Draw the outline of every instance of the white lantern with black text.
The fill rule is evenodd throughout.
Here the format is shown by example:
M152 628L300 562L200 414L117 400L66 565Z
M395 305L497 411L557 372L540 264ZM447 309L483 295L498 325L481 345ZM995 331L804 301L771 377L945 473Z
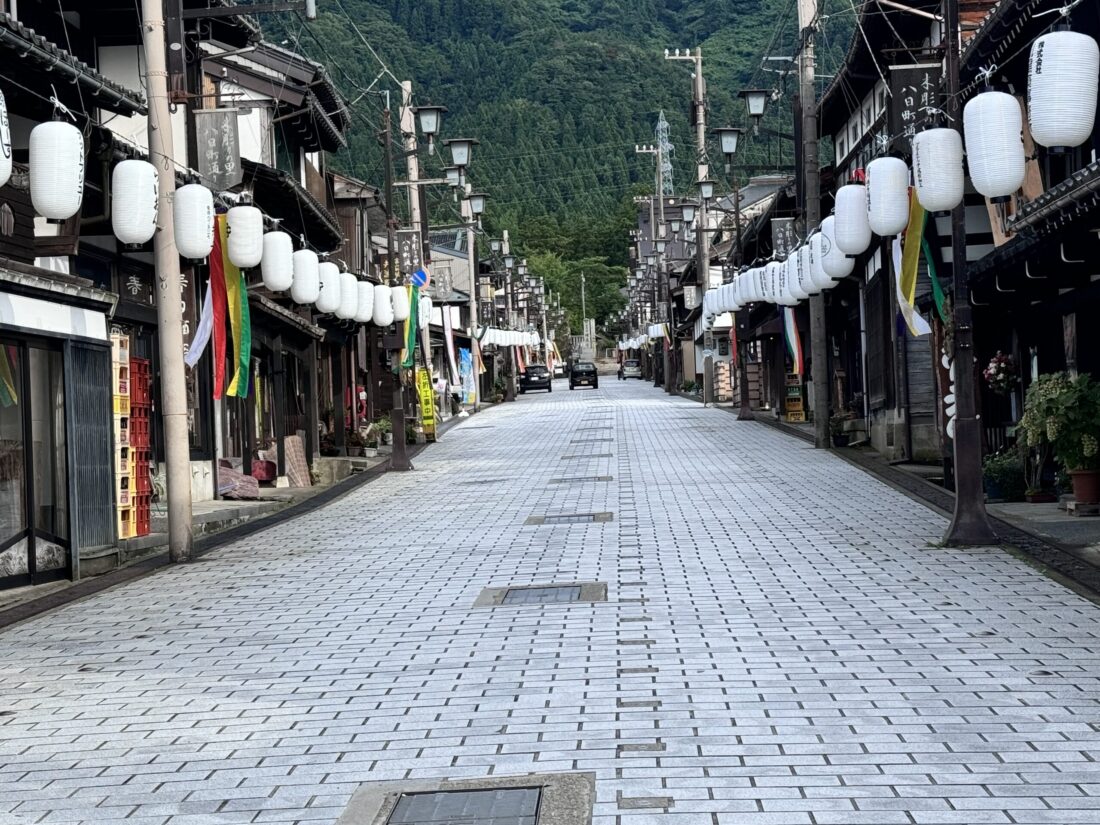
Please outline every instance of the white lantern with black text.
M385 285L375 285L374 290L373 321L376 326L383 327L387 327L394 323L394 315L391 288Z
M340 286L340 303L335 312L336 316L343 320L350 320L354 319L358 311L359 300L358 281L353 273L345 271L339 274Z
M299 304L307 305L315 303L319 296L320 288L318 256L312 250L302 249L293 253L292 260L292 266L293 280L290 292L292 300Z
M895 157L882 157L871 161L867 167L868 222L872 231L880 236L885 237L896 235L904 231L908 224L909 212L909 170L905 161Z
M821 228L822 261L821 266L825 273L834 280L838 280L848 276L853 271L855 262L841 250L835 239L835 216L828 216L822 221Z
M213 249L215 216L213 196L210 190L200 184L187 184L176 190L173 202L174 237L178 253L183 258L194 261L200 261L208 256Z
M1030 53L1028 87L1028 112L1032 136L1036 143L1054 149L1066 149L1084 144L1093 133L1096 116L1098 85L1100 81L1100 48L1093 37L1078 32L1057 30L1038 37L1032 44Z
M781 276L782 264L777 261L771 261L765 265L764 270L763 284L764 288L764 300L774 304L779 303L781 282Z
M374 287L371 283L364 281L357 282L358 302L355 318L357 322L365 324L371 322L373 317L374 295Z
M867 250L871 243L872 233L868 220L867 188L861 184L848 184L840 188L835 194L835 209L834 240L840 251L846 255L857 256Z
M1025 174L1025 151L1022 138L1022 116L1019 103L1013 96L1003 92L987 91L974 96L964 107L963 117L965 145L971 179L976 191L995 202L1005 202L1023 185Z
M801 301L809 297L809 293L804 290L798 270L798 253L796 249L795 251L791 253L783 264L784 270L784 274L787 284L787 292L796 302Z
M323 313L335 313L341 305L341 280L339 267L334 262L324 261L319 264L320 291L315 304L317 311Z
M9 121L5 98L2 91L0 91L0 187L6 185L11 177L12 169L12 150Z
M419 298L418 313L417 319L419 329L423 330L429 328L433 306L433 302L430 296L426 294L421 294Z
M117 163L111 172L111 222L114 235L123 244L129 246L140 246L151 240L156 231L158 204L158 180L156 167L147 161L131 159Z
M263 234L263 250L261 262L261 271L263 284L268 289L275 292L286 291L292 287L294 278L293 259L293 243L291 238L287 233L280 231L274 231Z
M31 200L36 212L52 222L64 221L78 213L81 208L84 178L84 142L82 132L72 124L60 121L52 121L39 124L32 129L29 140L29 171Z
M237 268L246 269L258 266L262 260L263 250L263 216L259 208L249 205L231 207L227 214L227 251L229 259Z
M965 184L962 137L955 129L943 128L933 128L917 133L912 142L914 188L919 202L925 210L935 213L950 212L963 201Z
M409 318L410 312L410 304L409 291L406 286L395 286L391 288L394 320L398 322L402 322Z
M820 293L823 288L814 277L811 244L805 242L796 252L796 266L800 285L802 290L812 296Z

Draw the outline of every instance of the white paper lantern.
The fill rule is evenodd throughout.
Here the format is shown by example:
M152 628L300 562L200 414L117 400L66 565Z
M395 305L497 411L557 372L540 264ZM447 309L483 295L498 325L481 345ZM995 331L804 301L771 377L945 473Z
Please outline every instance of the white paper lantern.
M258 266L262 260L263 250L263 214L256 206L245 205L229 208L227 215L227 251L229 260L238 268L246 269Z
M909 198L909 170L905 161L895 157L882 157L871 161L867 167L868 223L874 233L884 237L896 235L904 231L908 224L910 207Z
M784 262L778 269L778 278L777 303L783 306L795 306L802 300L801 293L796 291L795 286L796 282L796 278L792 277L793 273L793 267Z
M789 255L784 265L784 273L788 283L787 290L791 297L797 301L802 301L809 297L810 293L803 288L801 276L799 270L798 251L797 249Z
M5 97L0 89L0 187L6 185L10 179L12 171L12 150L9 121Z
M111 202L110 206L112 229L117 239L124 245L139 246L151 240L156 231L158 207L158 180L156 167L147 161L131 159L121 161L113 168L111 176Z
M430 325L431 316L433 308L433 302L430 295L422 294L419 299L418 314L417 318L418 322L418 327L422 330L427 329Z
M82 200L84 176L84 141L81 131L70 123L57 121L38 124L31 132L29 142L29 168L31 199L36 212L50 221L57 222L66 220L80 211Z
M835 198L835 209L834 240L840 251L847 255L857 256L867 250L871 243L872 234L868 219L867 188L861 184L850 184L842 187L837 191Z
M187 184L177 189L174 196L173 205L174 236L178 254L187 260L200 261L209 256L213 248L214 238L215 216L213 194L205 187L198 184Z
M1095 39L1085 34L1063 30L1041 35L1032 44L1029 61L1028 108L1032 136L1036 143L1046 147L1064 149L1080 145L1089 139L1095 126L1098 86L1100 82L1100 49Z
M823 286L814 276L812 252L810 243L805 243L796 251L797 271L801 288L811 296L822 292Z
M824 248L825 237L820 228L810 238L808 245L809 249L809 263L811 275L816 287L822 290L828 290L835 286L837 282L830 277L823 268ZM854 261L845 257L844 260L854 265Z
M262 281L265 287L271 291L280 292L285 291L291 288L294 280L293 249L293 243L291 238L287 233L280 231L274 231L263 234L263 250L261 264Z
M914 185L919 203L925 209L934 213L950 212L963 201L965 180L964 175L962 138L956 130L945 128L933 128L918 133L913 139L912 144Z
M334 313L340 308L342 299L341 295L342 287L339 267L334 262L324 261L319 264L320 292L315 304L317 311L321 313Z
M777 261L771 261L765 265L763 279L764 296L763 300L774 304L779 302L781 282L781 275L782 265Z
M821 223L822 268L832 279L838 280L848 276L853 271L855 263L854 259L848 257L839 247L835 240L835 216L828 216Z
M358 280L353 273L344 271L339 273L340 289L340 303L335 312L337 318L344 320L354 319L357 313L359 300L358 285Z
M403 322L410 316L410 306L409 291L407 287L403 286L395 286L391 288L394 320L398 322Z
M364 281L357 282L358 303L354 321L364 324L371 322L373 316L374 294L374 287L371 283Z
M996 202L1004 202L1022 186L1025 178L1025 152L1022 137L1022 116L1019 104L1013 96L1002 92L987 91L974 96L964 107L963 117L965 144L971 179L976 191Z
M308 305L317 301L320 292L319 269L319 258L312 250L302 249L293 253L292 260L293 281L290 292L292 300L299 304Z
M383 285L375 285L374 290L373 321L376 326L383 327L387 327L394 323L394 316L391 290L389 286Z

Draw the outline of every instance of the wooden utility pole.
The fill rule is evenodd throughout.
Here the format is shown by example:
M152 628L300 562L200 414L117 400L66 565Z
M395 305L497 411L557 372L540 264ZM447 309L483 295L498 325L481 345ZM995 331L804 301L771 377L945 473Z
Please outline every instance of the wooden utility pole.
M164 8L161 0L142 0L142 13L148 107L148 131L149 157L158 173L158 223L153 242L157 284L157 306L160 377L165 443L166 476L170 560L184 563L191 559L193 543L190 456L182 327L182 290L179 257L174 238L175 159L169 108Z
M969 284L966 248L965 203L959 203L952 212L953 327L956 411L954 445L955 498L953 516L944 538L944 543L951 546L975 546L997 544L997 539L985 509L981 461L981 435L980 422L976 414L972 314L969 298ZM959 0L946 0L944 19L945 31L946 107L952 128L962 133L962 115L959 100Z
M816 105L814 32L818 0L798 0L798 10L801 45L799 62L802 158L802 188L804 199L804 238L820 224L820 189L817 109ZM811 381L814 390L813 413L814 420L815 448L829 447L829 394L827 344L824 293L820 292L809 299L810 321Z
M391 369L393 373L394 387L392 395L391 421L392 445L390 468L396 470L413 470L407 454L401 359L402 343L393 342L396 346L390 348ZM385 202L387 218L387 256L388 278L390 286L398 285L396 241L396 218L393 208L395 189L393 175L393 148L391 112L387 95L387 104L383 114L383 142L384 152ZM397 324L394 335L401 339L401 325Z

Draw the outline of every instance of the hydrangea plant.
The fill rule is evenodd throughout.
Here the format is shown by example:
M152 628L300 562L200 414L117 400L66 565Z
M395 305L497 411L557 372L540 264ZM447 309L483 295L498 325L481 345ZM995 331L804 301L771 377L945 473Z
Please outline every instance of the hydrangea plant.
M1057 461L1067 470L1100 470L1100 384L1088 375L1071 377L1063 373L1041 375L1028 388L1023 415L1020 421L1020 432L1028 445L1037 448L1049 444Z

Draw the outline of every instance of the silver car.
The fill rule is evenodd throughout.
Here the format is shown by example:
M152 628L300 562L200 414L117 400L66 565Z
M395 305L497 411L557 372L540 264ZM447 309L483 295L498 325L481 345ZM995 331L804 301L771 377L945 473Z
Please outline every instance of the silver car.
M623 362L622 375L623 379L632 378L636 378L640 379L643 377L639 359L631 359Z

